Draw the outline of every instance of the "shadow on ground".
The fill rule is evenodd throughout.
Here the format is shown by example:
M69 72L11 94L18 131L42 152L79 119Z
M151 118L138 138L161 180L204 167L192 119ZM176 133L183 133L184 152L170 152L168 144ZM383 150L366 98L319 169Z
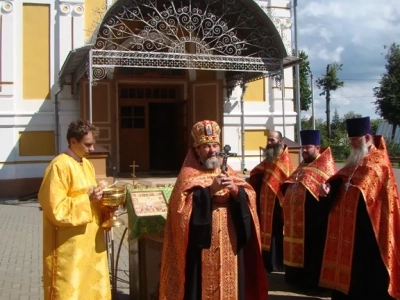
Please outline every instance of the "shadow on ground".
M306 300L326 300L331 299L329 290L321 290L315 291L305 292L285 283L284 278L284 273L278 272L280 273L269 273L268 275L269 295L268 300L298 300L302 299Z

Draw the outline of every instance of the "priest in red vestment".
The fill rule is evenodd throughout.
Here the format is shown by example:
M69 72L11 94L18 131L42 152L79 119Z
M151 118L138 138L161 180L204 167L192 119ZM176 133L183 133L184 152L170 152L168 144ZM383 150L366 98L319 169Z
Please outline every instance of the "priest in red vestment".
M351 152L347 164L325 183L321 187L321 204L329 215L324 254L320 279L320 286L332 289L332 300L348 299L355 300L384 300L400 299L400 204L397 185L383 136L371 136L370 117L346 119L348 134L351 146Z
M229 167L226 171L221 171L220 159L217 155L221 151L220 140L220 128L216 122L206 120L194 124L192 131L194 146L188 152L170 198L164 236L160 281L160 300L202 300L206 299L219 300L266 300L268 294L266 274L262 266L260 238L255 196L253 189Z
M290 284L305 290L311 290L315 291L318 287L324 244L324 234L326 230L327 218L321 220L319 212L319 186L336 173L336 168L330 148L321 148L321 139L319 130L304 130L300 132L302 148L302 152L303 161L288 179L284 183L281 188L285 196L283 202L282 207L284 214L284 251L285 281Z
M261 241L264 266L268 272L277 271L283 271L283 214L281 206L284 196L280 188L281 184L286 180L293 170L292 164L287 146L283 144L283 137L280 131L271 131L268 137L268 143L264 153L265 157L263 161L252 170L250 174L250 183L256 192L257 200L257 209L260 221Z

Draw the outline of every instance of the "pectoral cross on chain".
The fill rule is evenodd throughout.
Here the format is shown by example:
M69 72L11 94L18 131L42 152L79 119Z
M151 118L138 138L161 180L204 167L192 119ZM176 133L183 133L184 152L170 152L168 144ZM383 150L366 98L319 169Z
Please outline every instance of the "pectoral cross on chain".
M293 184L293 189L297 188L297 186L299 182L300 179L302 179L304 171L305 170L303 170L299 171L296 175L295 181L296 181L294 185Z
M139 167L139 165L136 165L135 162L134 160L132 165L129 166L132 167L133 170L131 176L132 174L132 182L135 187L135 182L136 174L135 176L136 167Z
M229 145L225 145L223 150L225 151L223 152L216 152L217 156L219 156L223 158L223 161L221 165L221 170L224 172L228 171L227 170L227 161L228 157L233 156L231 157L236 157L237 155L237 153L232 153L230 152L231 148Z

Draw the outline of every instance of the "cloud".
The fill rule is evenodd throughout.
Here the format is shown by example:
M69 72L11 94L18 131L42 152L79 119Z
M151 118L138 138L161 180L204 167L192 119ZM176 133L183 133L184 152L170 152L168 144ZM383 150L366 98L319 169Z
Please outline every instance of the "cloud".
M298 2L298 33L299 49L304 50L309 57L310 65L315 78L322 76L326 71L327 64L337 62L343 64L343 70L339 72L339 78L345 81L345 87L332 94L332 112L336 107L341 115L351 111L376 118L375 107L371 102L375 101L372 89L377 86L381 75L385 72L384 45L389 45L394 42L400 43L400 7L397 0L388 0L377 3L376 0L319 0L304 0ZM325 100L316 98L316 107L320 117L325 115ZM315 98L321 91L315 89Z
M330 102L331 116L336 109L341 117L342 117L347 113L351 111L364 116L370 116L376 119L375 112L375 106L372 102L376 100L373 96L373 88L378 84L375 82L366 82L348 81L344 80L344 87L331 92L331 104ZM316 91L314 94L316 117L319 118L326 119L326 101L324 95L319 95L320 91Z

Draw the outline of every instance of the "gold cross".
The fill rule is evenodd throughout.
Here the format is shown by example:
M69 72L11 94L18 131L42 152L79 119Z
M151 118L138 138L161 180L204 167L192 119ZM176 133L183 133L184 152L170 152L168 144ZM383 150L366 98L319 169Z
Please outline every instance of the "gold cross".
M132 178L133 182L132 182L135 187L135 182L136 174L135 176L136 167L139 167L139 165L136 165L135 162L134 160L132 165L129 166L133 169Z

